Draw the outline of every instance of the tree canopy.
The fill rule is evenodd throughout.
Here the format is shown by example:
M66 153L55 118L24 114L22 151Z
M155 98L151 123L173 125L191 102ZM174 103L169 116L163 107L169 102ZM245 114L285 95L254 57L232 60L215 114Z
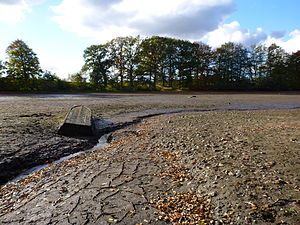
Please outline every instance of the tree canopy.
M299 53L289 54L280 47L274 44L268 47L263 45L253 46L248 48L240 44L230 42L224 44L218 48L214 49L203 43L181 40L165 37L155 36L143 39L131 37L124 37L116 38L111 41L101 45L94 45L87 48L84 55L85 63L83 70L95 86L102 90L107 88L108 84L122 90L148 89L146 90L162 89L217 90L299 90L300 73L299 72Z
M33 51L24 41L20 40L15 40L7 47L6 51L8 59L5 63L5 67L8 80L9 78L17 86L19 90L31 90L35 89L36 83L35 85L35 80L41 75L42 69L41 71L39 60L37 56Z
M7 47L6 52L8 56L8 60L6 63L7 74L9 77L16 78L24 79L37 78L41 73L42 72L40 66L39 60L37 56L33 51L24 41L20 40L17 40L13 42Z
M5 72L4 70L5 68L5 67L2 61L0 59L0 79L1 77Z
M83 55L84 64L81 70L69 76L69 81L61 80L56 74L41 70L38 57L30 47L22 40L16 40L7 47L7 61L0 61L0 90L37 91L73 90L78 91L114 91L157 90L215 90L219 91L234 90L277 90L300 90L300 51L289 54L282 48L275 44L269 46L261 45L246 47L241 44L230 42L226 43L215 49L204 43L157 36L142 38L138 37L117 37L104 44L92 45L86 48Z

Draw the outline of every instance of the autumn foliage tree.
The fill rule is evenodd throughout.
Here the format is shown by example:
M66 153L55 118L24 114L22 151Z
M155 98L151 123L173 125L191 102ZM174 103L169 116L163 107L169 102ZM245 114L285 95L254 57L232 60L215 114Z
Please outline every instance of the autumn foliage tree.
M266 90L270 91L291 90L300 90L300 55L299 51L291 54L286 52L283 48L275 44L269 46L261 45L248 47L238 43L227 42L217 48L213 48L204 43L157 36L142 38L138 37L117 37L106 43L98 45L92 45L86 48L83 55L84 59L84 64L81 71L73 75L71 82L62 80L47 71L42 73L40 67L38 57L28 45L21 40L16 40L7 47L7 61L0 63L0 90L48 90L68 90L73 89L80 90L108 91L161 90L214 90L218 91L235 90Z
M226 43L215 49L203 43L158 36L154 36L143 39L130 37L119 37L103 45L93 45L85 50L85 63L83 70L87 72L90 77L91 82L97 81L99 86L103 85L104 89L110 84L120 90L132 90L141 88L150 90L163 89L214 90L300 90L300 85L298 85L299 75L299 52L290 55L280 47L274 44L267 46L262 45L246 47L241 44L230 42Z
M7 77L12 79L21 81L20 84L20 89L27 89L34 88L34 84L33 80L39 77L42 71L40 67L39 60L37 56L33 51L24 41L20 40L16 40L7 47L6 52L9 60L5 64L7 72Z
M88 76L89 76L91 85L92 85L93 89L98 90L105 90L108 84L108 80L110 64L111 60L108 53L108 48L107 44L102 44L104 45L93 45L89 47L84 51L84 55L83 55L85 63L82 68L82 72Z

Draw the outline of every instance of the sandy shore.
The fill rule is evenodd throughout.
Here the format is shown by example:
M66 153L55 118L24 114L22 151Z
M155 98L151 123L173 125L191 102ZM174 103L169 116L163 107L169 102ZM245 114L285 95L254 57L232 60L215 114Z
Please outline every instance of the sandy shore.
M24 181L16 184L1 187L0 218L1 223L22 224L34 223L39 224L108 224L112 223L127 224L165 224L170 222L192 224L206 223L221 224L299 224L300 202L299 190L300 113L298 109L259 110L253 111L235 111L243 108L284 107L299 104L299 96L295 95L210 95L206 96L140 95L121 96L85 98L47 99L27 97L0 100L2 118L1 129L5 135L1 137L1 151L5 152L13 145L16 150L2 160L22 158L24 145L16 138L23 137L24 142L28 144L27 152L44 148L61 155L75 148L83 149L93 144L93 140L80 140L58 136L55 129L69 106L82 103L92 108L96 116L119 124L131 121L139 116L181 110L226 110L220 111L169 114L146 119L142 122L114 132L109 147L86 153L75 158L47 168L32 175Z

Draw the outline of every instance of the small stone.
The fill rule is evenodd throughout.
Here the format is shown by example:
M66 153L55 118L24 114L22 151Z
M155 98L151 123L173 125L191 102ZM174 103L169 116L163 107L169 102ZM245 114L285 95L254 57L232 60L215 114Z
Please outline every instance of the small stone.
M217 192L212 192L208 194L209 196L213 197L217 196Z
M220 149L216 149L213 151L218 152L222 152L224 151Z
M61 189L62 192L68 192L68 189L67 188L63 186Z
M108 218L107 222L109 223L113 223L117 221L113 218Z

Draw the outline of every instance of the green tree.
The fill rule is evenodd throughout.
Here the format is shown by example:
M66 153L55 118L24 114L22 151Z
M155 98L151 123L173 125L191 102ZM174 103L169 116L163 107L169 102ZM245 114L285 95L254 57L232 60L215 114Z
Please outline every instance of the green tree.
M97 90L103 90L107 87L109 78L108 73L109 73L109 69L111 66L111 61L109 57L108 50L108 48L106 44L102 45L93 45L87 48L84 52L84 59L85 63L83 67L82 66L82 71L88 75L93 88Z
M0 79L3 75L4 73L5 75L5 67L4 63L0 60Z
M80 72L76 72L78 73L71 74L70 77L73 88L79 90L84 90L86 87L86 79L84 78L82 73Z
M136 75L135 72L137 67L138 57L140 49L139 47L140 43L140 37L138 36L136 37L125 37L124 40L125 44L124 48L125 48L124 52L125 62L125 67L127 78L129 82L130 86L130 88L133 88L134 86L134 80Z
M118 37L103 45L94 45L87 48L84 53L85 64L81 70L88 75L94 88L99 89L105 89L109 83L115 89L134 88L138 87L143 89L148 88L153 90L162 87L181 88L209 90L215 89L224 90L230 90L235 89L244 90L252 88L264 90L271 89L299 89L297 85L299 78L299 52L288 56L280 46L272 45L268 47L263 45L255 46L248 48L240 44L230 42L225 44L213 51L210 46L200 43L181 40L165 37L154 36L141 40L137 37Z
M125 53L126 39L123 37L119 37L110 41L107 45L109 53L109 57L112 63L112 66L113 74L117 76L115 76L115 80L119 83L119 87L122 89L123 88L125 75L126 69L126 63L127 59Z
M177 43L177 47L178 51L177 56L177 65L178 73L180 84L180 88L190 88L192 84L193 76L193 72L195 67L196 59L196 48L198 47L189 41L179 40Z
M257 46L251 46L249 49L249 65L248 76L252 85L254 89L264 89L268 77L267 60L268 57L267 48L265 45L259 45Z
M2 78L2 76L4 73L4 66L1 60L0 61L0 90L5 90L6 89L5 82L5 78Z
M25 90L35 89L35 84L34 80L39 77L42 71L40 67L39 60L37 56L33 51L24 41L20 40L16 40L7 47L6 52L8 56L8 60L5 65L8 77L15 80L19 80L20 87L18 88Z
M166 41L169 39L157 36L153 37L144 39L141 43L140 45L139 60L139 68L138 68L140 75L150 82L151 86L152 89L156 89L157 84L159 80L160 79L164 79L163 77L167 54L166 47L167 49Z
M279 46L275 45L277 44L273 44L268 47L267 52L267 59L266 63L267 69L267 73L268 79L267 77L268 87L266 88L276 90L285 89L289 88L285 85L287 84L286 78L287 79L286 73L287 69L286 68L288 59L288 55L284 50L284 49Z
M176 79L176 75L178 64L178 51L177 44L179 41L175 39L171 38L165 38L165 53L164 51L165 57L164 62L165 72L163 78L162 76L163 82L163 86L165 86L165 79L167 82L167 86L173 88L174 88L175 85L174 82Z
M240 44L232 43L234 42L230 42L224 44L215 51L215 70L216 84L218 89L240 89L245 87L240 85L247 79L247 70L249 66L248 59L249 61L249 55L247 49Z
M41 78L42 79L48 81L54 81L59 79L59 78L56 74L51 72L52 71L45 70L42 75Z
M212 70L211 66L212 62L212 53L211 48L209 45L202 43L195 42L194 44L195 48L195 52L194 54L195 56L194 60L195 66L194 64L195 75L194 80L195 78L195 88L198 89L210 89L211 87L210 77Z
M38 86L38 90L47 91L54 91L59 89L58 84L61 80L60 79L56 74L51 72L47 70L45 70L42 74L40 78L37 80Z
M5 70L4 72L5 68L4 64L0 59L0 79L2 76L5 72Z
M298 51L294 53L290 55L289 54L287 65L288 65L287 72L287 86L288 86L290 90L300 90L300 51Z

